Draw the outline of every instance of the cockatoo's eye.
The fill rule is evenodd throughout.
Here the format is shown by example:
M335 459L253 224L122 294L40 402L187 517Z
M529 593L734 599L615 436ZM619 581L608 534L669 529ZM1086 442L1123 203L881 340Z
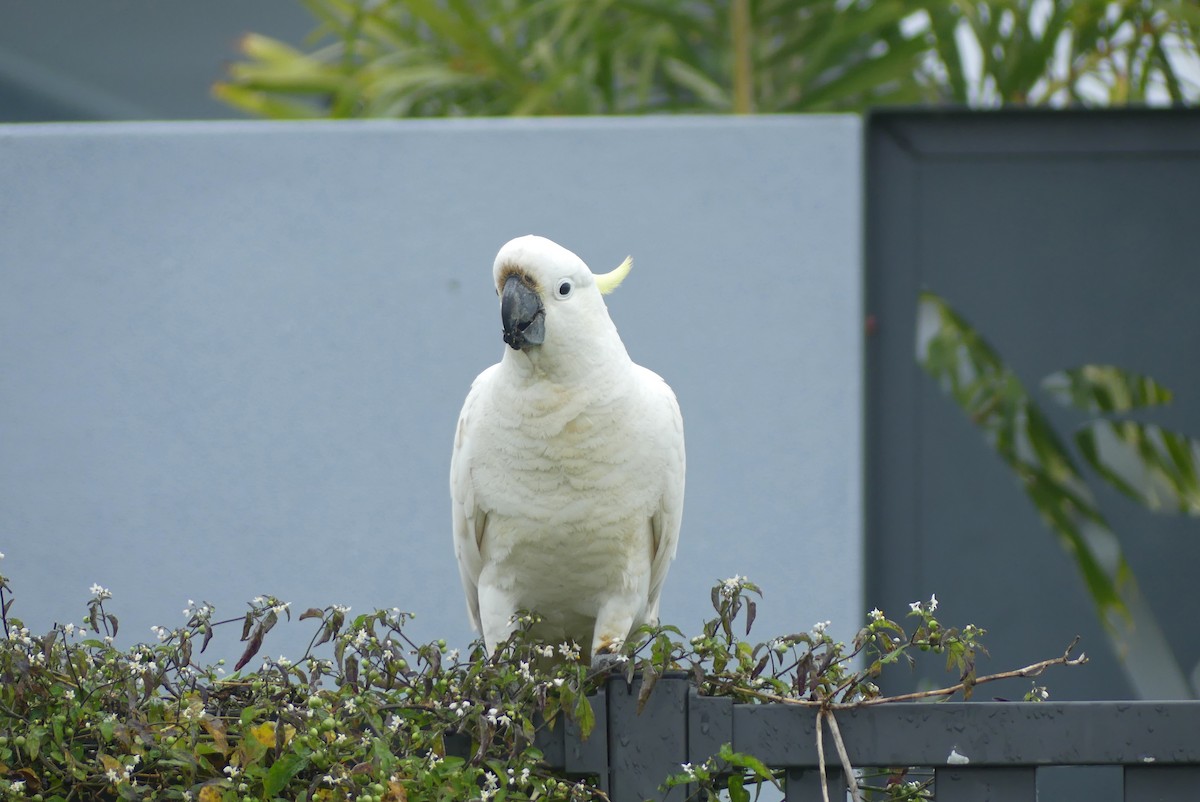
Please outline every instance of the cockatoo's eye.
M570 279L563 278L558 281L555 286L555 297L560 300L564 300L570 297L573 291L573 284Z

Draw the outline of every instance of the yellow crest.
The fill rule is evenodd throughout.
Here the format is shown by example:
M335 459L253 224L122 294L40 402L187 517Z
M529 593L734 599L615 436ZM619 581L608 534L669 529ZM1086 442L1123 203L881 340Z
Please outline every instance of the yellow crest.
M595 275L595 282L597 286L602 294L610 294L621 284L632 268L632 256L627 256L623 262L615 269L607 273Z

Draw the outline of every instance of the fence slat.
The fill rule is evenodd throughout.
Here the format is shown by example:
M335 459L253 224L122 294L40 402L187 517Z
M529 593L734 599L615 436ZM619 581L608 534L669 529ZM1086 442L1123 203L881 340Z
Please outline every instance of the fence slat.
M820 802L822 798L820 771L811 769L789 769L785 776L785 802ZM830 800L836 800L840 802L846 798L846 785L842 771L838 769L829 769L826 774Z
M1122 765L1153 758L1157 764L1200 764L1200 739L1181 735L1200 732L1200 705L1195 702L1085 702L1043 703L953 702L940 704L902 703L835 711L851 762L857 765L953 766L958 758L968 758L972 767L983 765ZM769 765L803 767L816 765L814 710L796 705L734 705L735 749L754 754Z
M1146 766L1127 766L1124 771L1124 782L1125 802L1176 802L1180 800L1200 800L1200 766ZM1191 734L1192 739L1200 736L1197 732Z
M568 773L581 775L590 774L600 775L601 790L608 791L608 738L607 689L601 687L591 699L595 720L594 727L588 738L584 739L577 723L569 719L564 723L563 730L565 741L563 759L563 767Z
M630 686L621 676L610 680L607 686L608 734L608 761L611 779L611 798L617 802L663 798L663 793L658 789L668 775L680 772L682 764L688 761L687 748L687 695L690 687L688 681L665 677L660 680L649 697L640 716L637 709L642 679L639 675ZM672 798L684 798L680 788Z
M948 767L935 770L935 794L938 802L1036 802L1037 795L1035 767L1017 767L1009 768L987 767L978 768L962 767Z
M711 756L716 755L723 744L733 742L733 700L727 697L709 697L699 696L692 687L688 697L688 761L694 763L701 763Z

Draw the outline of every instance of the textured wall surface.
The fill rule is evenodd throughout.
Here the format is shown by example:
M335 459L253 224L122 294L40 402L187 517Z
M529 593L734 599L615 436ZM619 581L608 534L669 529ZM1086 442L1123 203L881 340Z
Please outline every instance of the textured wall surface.
M687 118L317 124L221 123L0 127L0 550L18 600L12 610L35 630L82 615L91 583L105 584L128 639L150 639L150 624L180 624L187 599L216 603L219 617L236 616L256 594L273 593L299 609L341 602L359 611L392 606L418 613L414 634L466 643L469 632L450 540L447 476L453 424L470 383L503 349L490 269L496 249L511 236L537 232L558 240L601 271L634 254L634 273L608 304L632 357L663 375L681 398L688 438L688 491L681 545L664 597L663 618L697 632L713 580L747 574L767 590L758 628L764 638L832 618L837 633L852 633L861 620L861 414L860 121L855 117L816 117L749 120ZM307 622L281 627L266 640L273 654L301 652L313 628ZM232 627L209 650L228 657L238 651Z

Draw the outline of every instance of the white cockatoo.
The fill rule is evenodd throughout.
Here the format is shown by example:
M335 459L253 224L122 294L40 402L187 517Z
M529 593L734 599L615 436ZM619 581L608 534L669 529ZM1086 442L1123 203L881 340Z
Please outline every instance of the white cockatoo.
M592 659L615 651L638 625L657 623L660 598L669 564L676 552L684 497L685 457L682 418L675 395L661 377L631 361L601 297L616 288L629 272L631 259L609 273L595 276L576 254L545 238L531 235L513 239L501 248L492 267L506 347L502 359L475 378L458 419L451 463L453 538L470 618L491 652L510 635L518 610L534 611L542 620L533 633L546 643L573 641Z

